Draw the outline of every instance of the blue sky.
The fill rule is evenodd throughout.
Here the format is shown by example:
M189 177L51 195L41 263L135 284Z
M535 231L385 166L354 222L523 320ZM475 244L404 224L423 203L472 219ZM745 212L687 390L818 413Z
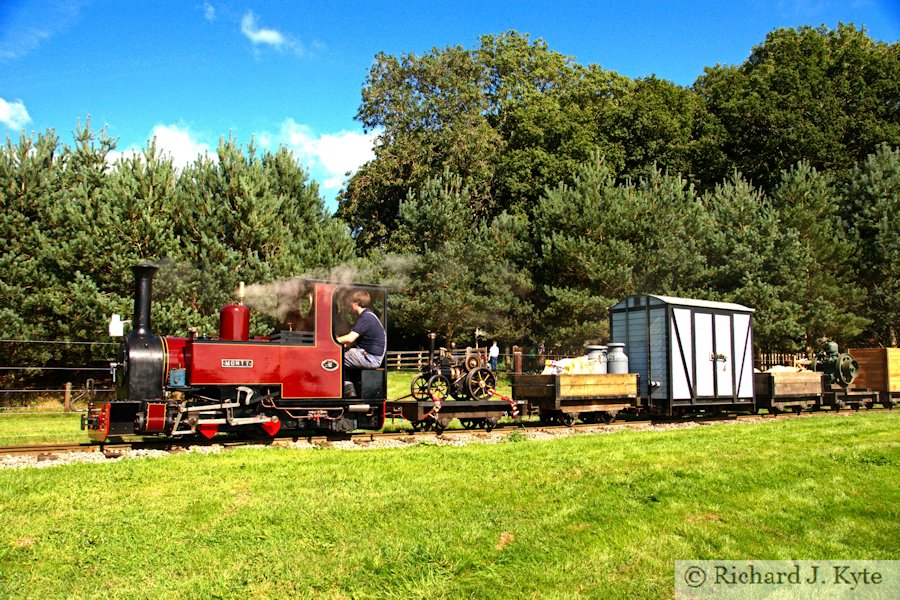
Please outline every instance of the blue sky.
M289 146L320 185L330 210L346 173L371 158L371 141L354 119L366 75L376 53L420 53L449 45L476 46L480 35L515 30L545 40L551 48L584 64L595 63L633 78L653 75L690 86L708 65L741 63L774 28L851 22L866 27L871 38L892 43L900 40L900 2L887 0L700 0L693 2L635 0L444 2L177 0L0 0L0 135L18 139L19 132L54 129L67 144L77 123L90 117L92 128L106 127L123 152L144 147L152 135L179 165L191 161L198 152L214 152L220 138L231 133L245 146L253 136L262 147Z

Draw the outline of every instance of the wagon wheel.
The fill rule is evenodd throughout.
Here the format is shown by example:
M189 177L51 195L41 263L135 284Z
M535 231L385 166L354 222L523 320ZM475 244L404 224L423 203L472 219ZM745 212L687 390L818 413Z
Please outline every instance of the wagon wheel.
M489 369L483 368L478 368L471 371L466 375L465 390L471 397L477 400L485 400L491 397L490 390L494 389L496 385L496 379L493 373Z
M475 429L478 425L478 419L466 418L468 419L459 419L464 429L470 430Z
M469 354L465 359L464 363L467 370L471 370L476 369L483 366L480 356L475 354Z
M429 378L427 384L427 392L429 398L434 398L441 401L446 400L449 394L450 382L446 376L439 374Z
M432 421L431 428L435 433L440 434L444 432L449 424L451 419L446 417L441 418L437 418Z
M499 421L499 417L491 417L483 420L482 424L485 430L488 432L492 431L495 428Z
M614 422L617 416L617 411L605 411L600 413L600 417L605 424L610 424Z
M426 379L424 375L419 375L411 382L411 393L414 399L418 401L425 401L430 399L428 391L428 379Z
M560 418L560 422L565 426L569 427L573 426L578 418L579 414L577 413L563 413Z

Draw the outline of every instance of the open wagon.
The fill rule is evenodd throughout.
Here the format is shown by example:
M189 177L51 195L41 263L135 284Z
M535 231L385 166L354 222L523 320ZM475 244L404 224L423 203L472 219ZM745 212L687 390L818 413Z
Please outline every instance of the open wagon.
M528 403L530 413L538 412L542 421L570 425L579 419L587 423L611 423L620 411L634 409L639 395L639 377L636 373L613 374L604 373L576 374L563 373L542 375L512 375L512 399L517 402L523 401Z

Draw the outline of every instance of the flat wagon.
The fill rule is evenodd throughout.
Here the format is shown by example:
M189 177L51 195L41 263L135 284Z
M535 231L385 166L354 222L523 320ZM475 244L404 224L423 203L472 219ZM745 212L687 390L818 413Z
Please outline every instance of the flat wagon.
M440 401L395 401L387 403L387 418L400 418L409 421L415 430L432 430L440 433L449 426L450 422L455 418L459 419L461 425L467 429L482 428L490 432L504 416L517 417L525 411L524 403L500 400Z

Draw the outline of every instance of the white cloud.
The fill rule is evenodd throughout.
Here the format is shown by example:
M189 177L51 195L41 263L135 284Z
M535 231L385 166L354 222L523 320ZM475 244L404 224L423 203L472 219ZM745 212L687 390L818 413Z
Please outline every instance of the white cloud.
M256 16L253 12L248 10L242 19L241 24L241 32L255 45L261 44L270 45L280 49L286 44L286 39L284 35L275 29L262 28L258 26Z
M147 143L140 149L133 147L120 151L111 152L107 158L108 163L114 163L121 159L126 159L140 153L149 144L149 140L156 138L157 150L161 155L171 157L174 166L180 169L195 162L198 158L205 155L213 160L217 160L217 154L211 151L210 145L197 139L197 136L188 129L177 125L170 125L158 124L153 129Z
M25 125L31 122L31 118L23 102L19 100L11 103L0 97L0 122L7 126L9 129L18 130L22 129Z
M289 118L283 122L280 130L277 134L265 133L258 136L261 145L271 151L280 146L284 146L291 150L297 159L309 169L313 177L319 182L326 197L333 198L346 181L348 173L352 174L362 165L375 157L373 149L376 135L350 131L334 133L317 134L308 126Z
M176 167L181 168L194 162L199 157L210 154L210 144L198 141L193 133L186 129L173 125L160 125L154 127L151 138L155 137L157 141L157 148L171 156Z
M262 132L254 136L259 147L274 152L282 145L291 151L296 159L320 185L320 191L326 201L326 205L333 209L336 196L351 174L374 157L374 146L376 135L351 131L317 134L308 126L289 118L284 121L277 132ZM184 125L157 124L153 129L149 139L156 138L158 151L172 157L175 167L182 168L192 163L199 157L206 155L213 161L217 160L216 149ZM111 153L107 160L111 163L138 153L143 150L134 147Z
M204 14L205 18L209 21L214 21L216 18L216 11L215 7L211 4L205 1L204 5Z
M277 50L291 52L297 56L308 58L323 50L326 46L318 41L312 41L308 46L290 35L273 28L264 28L259 26L257 16L252 11L248 10L241 20L241 32L253 45L257 53L260 46L267 46Z

